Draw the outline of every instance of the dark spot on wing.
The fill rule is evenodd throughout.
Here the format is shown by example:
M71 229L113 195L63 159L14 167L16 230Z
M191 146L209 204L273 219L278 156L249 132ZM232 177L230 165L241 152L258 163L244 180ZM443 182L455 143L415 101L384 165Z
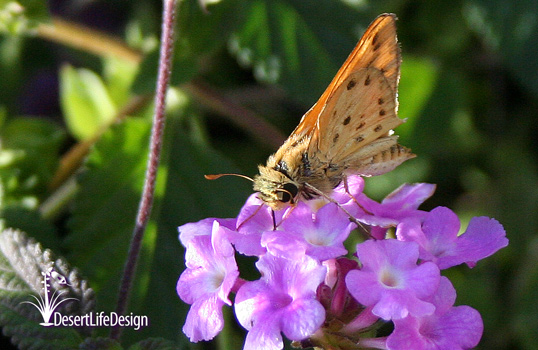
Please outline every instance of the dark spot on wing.
M382 126L380 123L379 125L377 125L374 129L375 132L377 132L381 131L383 127Z
M384 103L384 99L383 98L379 98L378 100L378 104L381 105Z
M334 143L338 140L339 136L339 135L337 132L333 138L333 143Z
M344 118L343 125L348 125L351 119L351 116L348 116L345 120Z
M349 90L353 88L356 84L355 80L350 80L348 84L347 85L347 90Z
M377 42L379 37L379 33L376 33L373 38L372 40L372 44L375 45Z
M362 142L364 139L363 135L358 135L360 136L355 137L355 141L358 142Z
M361 122L356 128L355 130L359 130L361 128L365 125L365 122Z
M366 86L370 84L371 80L369 75L368 75L365 80L364 85Z
M382 108L379 112L380 117L381 116L384 116L386 113L387 112L383 109Z

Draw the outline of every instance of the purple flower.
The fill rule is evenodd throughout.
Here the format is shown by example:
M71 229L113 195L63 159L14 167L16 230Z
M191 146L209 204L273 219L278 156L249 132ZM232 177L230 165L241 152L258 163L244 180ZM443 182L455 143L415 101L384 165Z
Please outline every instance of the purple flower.
M409 349L422 350L461 350L474 348L480 340L483 330L483 324L479 313L471 307L465 306L452 307L456 297L455 289L446 277L442 277L438 290L430 301L435 305L436 309L433 315L418 317L409 316L403 319L394 320L395 329L387 340L387 346L389 350L405 350Z
M495 220L485 217L475 217L470 220L467 230L459 237L460 222L456 214L446 207L437 207L427 214L422 223L415 218L406 219L398 226L396 234L400 240L417 242L420 246L420 259L427 261L431 261L437 264L441 270L466 262L470 267L474 267L477 261L491 255L509 243L502 225Z
M435 190L435 184L419 183L417 184L404 184L390 194L380 203L378 203L368 198L361 202L362 206L370 215L364 219L369 224L381 227L388 227L395 226L403 220L410 218L424 218L426 212L417 209L422 203L432 195Z
M207 219L179 227L181 241L186 247L186 267L177 284L178 296L191 305L183 330L192 342L211 339L223 329L222 306L232 304L228 294L236 291L234 308L238 321L248 330L244 350L280 350L284 346L282 335L305 346L324 348L377 348L390 350L411 349L423 350L468 349L475 346L480 339L483 327L481 318L477 311L467 306L453 306L457 294L447 278L440 276L440 270L465 262L472 267L479 260L492 254L508 244L504 229L496 220L483 217L472 218L465 233L459 236L460 221L450 209L439 207L429 212L418 210L419 205L433 194L436 186L428 184L403 185L379 203L363 194L364 180L358 176L351 176L330 195L335 204L322 197L308 201L299 201L295 206L274 212L254 194L249 197L236 219ZM366 241L357 245L358 262L349 258L344 242L355 227L348 215L368 225L369 236ZM236 253L259 257L256 265L262 277L256 281L246 281L240 278L235 259ZM380 318L394 321L394 332L388 337L375 337ZM385 238L389 227L396 227L396 239Z
M417 209L422 203L432 195L435 190L435 185L426 183L410 184L404 184L390 194L380 203L369 198L362 192L364 188L364 181L362 177L358 176L349 176L347 179L347 191L343 184L339 185L333 192L332 197L338 201L345 208L356 218L360 221L371 226L371 236L377 239L384 239L387 227L394 227L404 219L413 218L423 219L427 213Z
M316 297L316 290L325 277L326 269L316 260L305 255L301 259L294 260L274 256L267 252L256 264L263 277L259 280L245 283L239 290L235 299L235 312L238 320L249 332L246 338L244 350L258 349L274 350L283 348L282 331L290 340L302 340L308 337L318 330L325 320L325 310Z
M372 313L386 320L406 318L407 315L422 316L432 314L435 308L430 302L424 300L429 297L437 290L440 278L440 273L438 268L434 263L427 262L417 266L418 254L418 245L413 242L404 242L393 239L387 239L378 241L370 240L357 245L357 255L362 265L362 269L350 271L346 278L346 283L350 293L358 302L368 307L373 306Z
M307 204L300 202L297 205L282 222L277 231L268 231L263 234L262 244L275 255L275 251L280 255L289 256L290 252L297 252L300 254L306 254L320 261L338 257L348 253L343 244L354 226L348 219L347 215L333 203L329 203L320 208L317 212L313 212Z
M231 305L228 296L239 275L234 256L234 250L232 246L223 236L223 230L218 221L213 221L211 235L198 235L188 241L186 247L186 270L181 274L176 287L179 297L185 302L191 305L183 330L192 342L197 342L201 340L210 340L222 330L224 321L221 308L225 304Z
M280 223L281 218L287 210L276 211L272 211L270 207L264 204L257 196L257 194L253 194L248 199L238 215L235 228L231 230L227 230L227 234L230 240L234 245L238 252L250 256L260 256L264 254L266 250L261 244L262 232L275 229L275 224Z
M230 219L207 218L194 223L188 223L178 227L179 235L179 239L185 248L188 242L193 238L197 236L204 235L211 235L212 230L214 221L217 221L222 227L226 227L231 229L235 228L236 222L236 218Z

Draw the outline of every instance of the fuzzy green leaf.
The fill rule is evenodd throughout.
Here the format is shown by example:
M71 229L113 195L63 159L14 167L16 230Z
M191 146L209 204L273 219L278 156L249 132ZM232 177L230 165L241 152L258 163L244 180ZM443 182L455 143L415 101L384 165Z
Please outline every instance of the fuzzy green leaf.
M149 338L151 339L146 339L135 344L128 348L128 350L178 350L183 348L177 344L168 340L161 338Z
M47 281L48 296L60 295L56 308L51 304L52 310L65 316L70 315L84 315L93 310L94 302L94 293L76 270L71 269L63 259L56 259L50 250L43 250L40 244L29 238L23 232L7 229L0 234L0 324L5 335L11 337L12 342L22 349L71 349L77 347L83 336L89 334L89 329L79 328L79 329L60 327L45 327L39 324L45 320L37 308L37 299L43 300L46 296L43 281ZM50 277L46 279L45 275L50 272L50 268L67 279L68 284L62 283L57 279ZM73 297L77 300L68 300Z

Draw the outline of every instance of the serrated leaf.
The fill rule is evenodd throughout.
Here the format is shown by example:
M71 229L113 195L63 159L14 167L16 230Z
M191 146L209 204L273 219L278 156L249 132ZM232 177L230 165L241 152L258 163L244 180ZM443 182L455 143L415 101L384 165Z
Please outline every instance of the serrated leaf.
M161 338L149 338L151 339L146 339L135 344L129 347L128 350L177 350L185 348L180 346L172 341Z
M245 5L248 10L246 19L235 33L230 42L231 50L242 64L253 67L255 76L262 81L273 83L278 82L283 85L301 102L312 104L322 92L352 49L357 39L354 32L360 21L361 16L352 8L338 1L326 0L317 1L315 6L298 0L254 0ZM364 29L373 18L363 20Z
M118 342L109 338L98 337L94 338L89 338L85 339L83 343L77 348L80 350L122 350L123 348Z
M0 0L0 31L14 35L24 34L33 31L39 23L49 20L49 16L45 2L38 0L22 0L16 1L4 0Z
M50 250L43 250L40 244L29 238L23 232L7 229L0 234L0 324L3 329L4 334L11 337L12 342L22 349L71 349L78 346L81 341L81 334L87 334L89 330L84 328L44 327L38 323L47 321L31 303L37 301L31 297L40 298L45 297L44 281L50 296L61 295L57 307L52 309L59 312L63 315L85 315L94 309L94 293L76 269L71 269L63 259L56 259ZM69 284L63 283L57 276L64 276ZM58 275L51 277L51 271L55 271ZM74 298L78 300L64 302L69 298Z
M106 86L98 75L87 69L75 69L69 66L65 66L61 69L60 76L60 100L66 123L71 133L77 138L81 140L85 140L96 135L99 129L108 123L112 121L116 112L116 108L108 93Z

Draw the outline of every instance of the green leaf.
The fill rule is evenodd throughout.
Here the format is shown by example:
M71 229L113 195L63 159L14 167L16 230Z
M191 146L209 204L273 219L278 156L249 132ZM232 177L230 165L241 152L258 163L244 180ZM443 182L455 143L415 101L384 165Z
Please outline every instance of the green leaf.
M88 335L89 329L81 328L77 329L64 327L44 327L38 323L46 321L38 309L38 305L35 298L44 298L43 282L46 282L47 289L51 295L62 293L57 307L52 310L65 316L74 315L84 315L93 310L94 302L94 296L93 292L77 271L70 268L63 259L56 259L51 251L42 249L40 245L20 231L6 229L0 235L0 323L6 336L11 337L11 341L21 349L75 349L82 340L83 335ZM63 283L49 275L51 267L57 273L67 279L68 284ZM68 301L67 298L74 298L78 300Z
M149 338L151 339L146 339L135 344L129 347L128 350L176 350L184 348L177 345L177 344L171 341L165 339L159 338Z
M401 66L401 77L398 91L399 103L398 116L403 119L407 119L406 123L400 126L396 130L397 134L401 136L403 140L410 134L419 115L422 112L436 85L438 72L434 64L430 60L412 57L405 57Z
M115 106L123 106L127 103L130 96L130 90L138 70L138 65L134 63L119 59L115 57L106 57L104 60L104 73L103 73L109 95Z
M26 232L31 237L37 240L45 247L55 250L59 250L61 247L60 241L56 227L50 222L43 219L38 211L32 210L25 208L21 205L8 205L1 210L1 218L3 221L5 227L15 227L20 230Z
M254 0L247 4L248 13L247 18L231 39L230 47L240 63L246 66L253 67L255 76L260 80L271 83L278 82L285 86L298 101L310 104L321 94L356 43L355 28L360 21L360 16L354 9L338 1L322 0L312 4L294 0ZM364 28L374 17L362 21Z
M122 268L133 226L139 198L144 179L150 126L146 120L138 119L130 119L106 132L96 144L88 158L85 171L79 178L79 192L74 201L72 215L68 225L71 231L65 242L70 252L72 261L79 266L94 284L96 292L101 293L108 290L112 295L117 292L118 277ZM106 304L98 308L102 310L113 310L113 303L100 297L98 302Z
M60 98L62 107L67 125L71 133L77 138L81 140L85 140L96 135L99 129L113 120L116 112L116 108L110 96L105 85L99 76L91 71L86 69L75 69L70 66L65 66L61 69L60 76Z
M522 85L530 89L538 97L538 75L536 53L535 49L538 45L538 2L534 0L508 1L500 0L469 0L464 8L465 17L473 29L484 37L489 45L502 55L507 66Z
M93 350L97 349L102 350L121 350L124 348L116 341L108 338L100 337L95 338L89 338L85 339L83 343L79 346L78 350Z
M48 184L58 164L59 156L59 150L65 139L65 132L58 126L43 119L23 117L18 117L7 121L5 125L0 129L0 138L2 142L0 146L0 178L5 192L4 205L17 205L33 209L39 202L38 198L46 193Z
M186 82L193 78L198 72L202 63L217 50L224 47L232 32L242 21L245 5L245 0L227 0L209 5L206 12L201 6L199 0L186 0L179 3L175 47L172 68L171 85L177 85ZM139 73L135 81L133 90L138 94L149 93L155 91L156 78L158 69L159 51L155 50L146 56L140 67Z
M46 2L39 0L24 0L18 1L0 0L0 33L3 32L15 35L25 34L35 29L40 22L48 21L49 17Z

